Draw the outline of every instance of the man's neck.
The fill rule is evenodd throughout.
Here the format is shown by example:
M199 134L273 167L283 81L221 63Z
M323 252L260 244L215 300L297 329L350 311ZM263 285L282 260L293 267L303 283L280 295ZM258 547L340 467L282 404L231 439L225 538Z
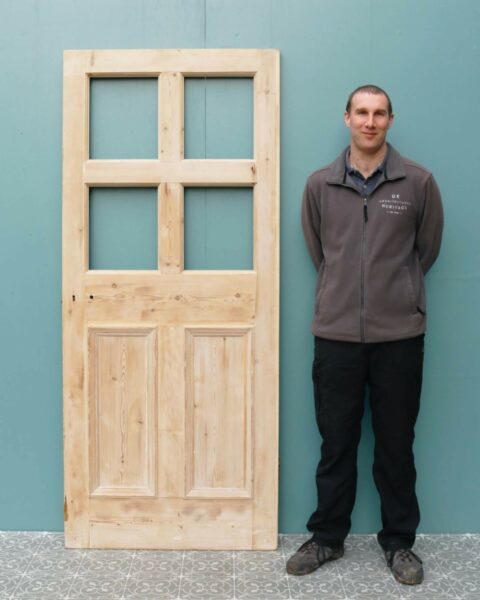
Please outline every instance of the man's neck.
M384 144L378 151L372 154L368 154L363 152L351 145L350 150L349 161L352 167L361 173L367 179L383 161L386 155L388 149L387 144Z

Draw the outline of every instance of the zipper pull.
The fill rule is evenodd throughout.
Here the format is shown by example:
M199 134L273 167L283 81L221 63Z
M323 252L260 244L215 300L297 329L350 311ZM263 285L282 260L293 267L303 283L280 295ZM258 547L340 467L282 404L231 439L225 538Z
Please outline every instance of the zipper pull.
M363 205L364 211L364 219L365 223L368 222L368 215L367 202L367 198L364 198L364 207Z

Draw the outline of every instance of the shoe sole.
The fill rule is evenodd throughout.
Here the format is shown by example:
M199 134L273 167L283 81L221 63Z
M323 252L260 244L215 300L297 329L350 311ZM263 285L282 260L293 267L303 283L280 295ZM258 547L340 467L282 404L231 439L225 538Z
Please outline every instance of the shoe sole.
M423 581L423 576L422 579L419 581L410 581L404 580L399 577L394 573L392 572L393 575L395 580L400 584L412 586L421 584Z
M297 576L302 576L307 575L317 570L326 563L343 557L344 553L342 552L341 554L337 555L333 555L324 561L314 568L312 569L306 570L299 572L294 572L290 570L289 569L287 565L286 570L287 574Z

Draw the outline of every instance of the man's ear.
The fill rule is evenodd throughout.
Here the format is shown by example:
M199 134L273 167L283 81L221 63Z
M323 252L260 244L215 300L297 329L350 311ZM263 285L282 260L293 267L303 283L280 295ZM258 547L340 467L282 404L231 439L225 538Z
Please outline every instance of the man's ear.
M394 115L392 112L389 117L389 123L388 128L389 128L393 125L394 119Z
M345 111L344 114L344 122L346 127L349 128L350 128L350 116L349 112Z

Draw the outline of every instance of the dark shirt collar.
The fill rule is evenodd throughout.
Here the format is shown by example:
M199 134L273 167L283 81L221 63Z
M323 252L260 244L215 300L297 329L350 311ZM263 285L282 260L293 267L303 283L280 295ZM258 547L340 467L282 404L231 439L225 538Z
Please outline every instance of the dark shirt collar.
M386 163L384 169L383 178L386 180L394 180L406 177L406 174L404 160L400 154L387 142L388 152L387 150ZM329 173L327 176L327 184L340 185L345 184L346 171L345 158L346 153L349 148L348 146L329 166Z
M386 177L386 166L387 154L384 159L366 179L363 174L354 168L349 162L349 150L345 154L344 178L343 183L354 187L365 198L371 195Z
M348 148L345 154L345 166L346 174L360 179L367 180L385 173L386 169L386 165L389 152L389 148L387 145L387 151L383 160L366 179L363 174L354 168L351 164L349 159L350 157L350 148Z

